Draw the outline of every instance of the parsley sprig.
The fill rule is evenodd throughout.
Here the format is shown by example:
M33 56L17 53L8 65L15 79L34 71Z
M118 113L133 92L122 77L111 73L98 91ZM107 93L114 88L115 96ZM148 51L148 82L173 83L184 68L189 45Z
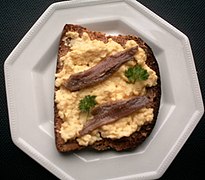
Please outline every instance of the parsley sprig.
M129 83L133 83L133 84L137 81L143 81L148 79L149 75L146 69L144 69L139 65L137 65L133 67L129 67L124 73L125 75L128 79Z
M92 95L88 95L86 96L82 99L81 99L79 104L79 108L81 112L85 112L87 113L87 117L86 119L88 118L91 108L93 108L97 103L95 99L97 97L94 95L90 96Z

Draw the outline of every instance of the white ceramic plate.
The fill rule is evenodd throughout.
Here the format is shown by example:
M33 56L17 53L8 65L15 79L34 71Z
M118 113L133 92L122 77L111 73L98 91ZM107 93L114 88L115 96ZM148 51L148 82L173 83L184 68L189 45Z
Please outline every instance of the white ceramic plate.
M104 0L97 1L77 1L56 3L50 6L25 36L10 55L5 63L5 75L11 133L13 141L17 146L51 172L61 179L122 179L154 179L159 177L163 174L187 139L200 119L204 110L192 54L188 38L182 33L136 1L130 0ZM147 140L135 151L118 153L110 151L100 153L93 151L82 151L63 155L57 152L54 141L53 119L54 77L59 39L65 23L79 24L93 30L103 31L110 34L133 34L139 36L150 45L154 52L159 64L161 76L162 92L162 97L159 116L155 128Z

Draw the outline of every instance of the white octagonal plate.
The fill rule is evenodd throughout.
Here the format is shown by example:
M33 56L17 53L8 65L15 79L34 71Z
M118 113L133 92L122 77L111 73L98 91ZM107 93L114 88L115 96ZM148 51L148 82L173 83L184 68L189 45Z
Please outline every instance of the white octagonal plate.
M95 0L91 1L79 1L61 2L51 5L39 19L21 41L7 59L5 63L5 76L11 132L13 141L17 146L51 172L61 179L134 179L153 179L158 178L163 174L187 139L200 119L204 111L201 94L199 86L190 45L187 37L182 33L136 1L130 0ZM149 137L140 147L133 151L119 153L111 151L102 152L88 151L84 151L66 154L61 154L56 151L54 140L53 120L54 114L53 106L54 92L54 78L59 40L63 27L66 23L82 25L92 30L101 31L110 34L133 34L139 36L151 46L158 61L161 75L162 95L160 110L157 122L153 131Z

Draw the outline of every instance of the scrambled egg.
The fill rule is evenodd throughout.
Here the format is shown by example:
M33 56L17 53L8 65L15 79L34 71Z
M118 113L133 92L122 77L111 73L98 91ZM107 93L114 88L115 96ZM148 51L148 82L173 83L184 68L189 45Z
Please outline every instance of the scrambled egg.
M75 92L71 92L62 86L64 82L68 79L71 74L86 70L94 66L106 57L120 51L125 50L121 45L111 39L109 39L107 43L97 40L91 40L87 33L83 33L82 37L79 37L79 34L75 32L67 32L66 36L71 39L69 45L71 50L64 56L60 58L61 63L64 65L62 70L56 74L55 86L59 88L55 96L55 102L57 103L58 113L64 122L61 127L60 133L65 142L70 139L76 139L79 144L85 146L93 144L93 143L102 139L101 137L108 138L118 139L125 136L128 137L134 132L140 129L141 126L152 121L153 117L153 108L143 108L134 113L115 122L110 124L104 125L90 133L78 138L80 130L81 130L86 122L86 114L79 111L79 101L87 95L95 95L97 103L100 104L113 100L118 100L135 95L144 95L146 92L146 86L155 86L157 82L157 77L155 72L146 65L146 55L143 49L139 47L137 52L134 57L134 59L121 66L119 70L106 80L94 86ZM129 67L136 64L140 64L149 74L149 78L144 81L137 82L134 84L127 83L127 79L124 74L124 71ZM125 46L126 49L136 46L138 44L133 40L128 40Z

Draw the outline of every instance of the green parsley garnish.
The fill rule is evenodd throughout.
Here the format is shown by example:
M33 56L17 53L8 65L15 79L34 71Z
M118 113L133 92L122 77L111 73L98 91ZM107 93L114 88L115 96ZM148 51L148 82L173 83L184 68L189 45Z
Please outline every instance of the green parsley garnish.
M95 99L97 97L93 95L94 96L88 95L86 96L82 99L81 99L79 104L79 108L82 112L86 112L89 113L90 109L96 105L97 103Z
M127 78L128 78L129 82L129 83L133 83L133 85L136 81L140 81L147 80L149 76L149 75L146 69L144 69L139 65L137 65L133 67L129 67L124 73Z

